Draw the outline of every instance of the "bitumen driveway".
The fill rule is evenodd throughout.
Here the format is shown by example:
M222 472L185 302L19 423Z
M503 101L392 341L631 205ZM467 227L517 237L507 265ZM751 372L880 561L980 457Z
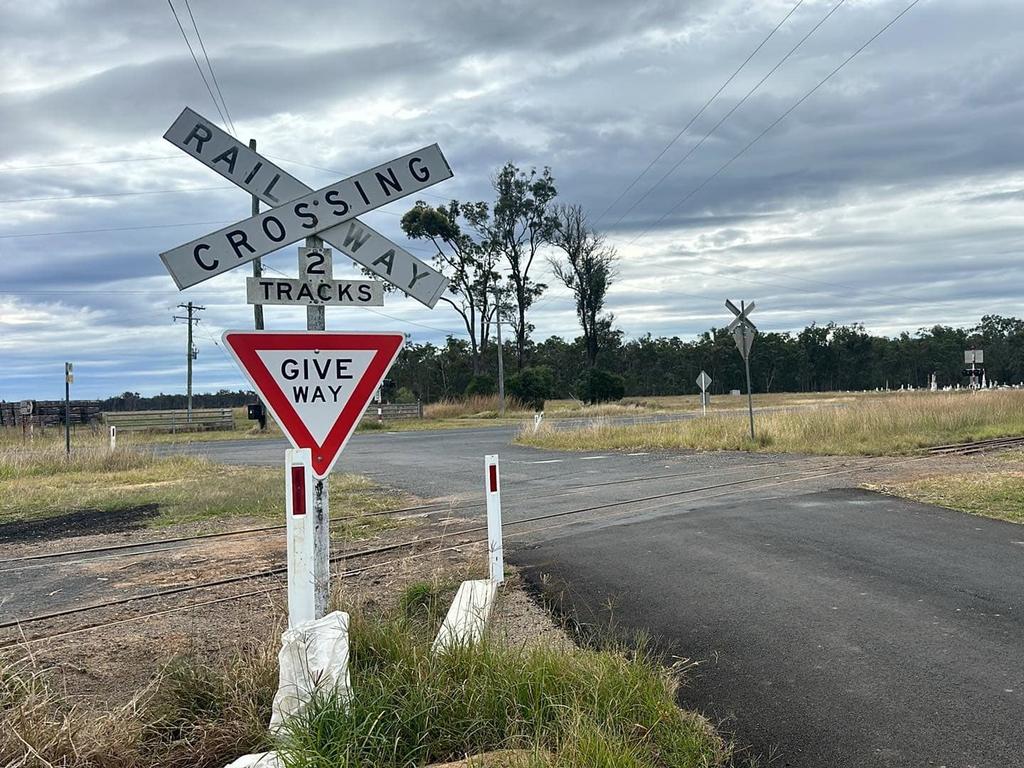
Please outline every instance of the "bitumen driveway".
M500 453L507 558L576 619L599 628L608 626L610 605L615 632L647 631L665 653L699 662L679 694L681 703L703 712L767 765L833 768L888 766L1024 767L1024 527L907 502L855 488L870 461L740 454L564 453L510 446L511 427L427 432L355 434L337 467L426 498L454 498L456 517L482 522L483 455ZM201 454L222 462L281 466L284 441L247 440L160 448ZM525 518L574 512L540 524L523 525ZM11 610L32 610L16 596Z

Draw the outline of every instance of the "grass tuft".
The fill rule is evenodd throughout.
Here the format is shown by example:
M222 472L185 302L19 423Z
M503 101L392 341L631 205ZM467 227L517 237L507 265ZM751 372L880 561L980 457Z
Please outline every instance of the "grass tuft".
M728 756L725 745L701 717L679 710L674 702L678 677L643 649L628 655L616 652L554 649L545 647L507 648L488 638L476 645L455 647L437 656L430 651L431 634L403 615L377 620L356 614L351 623L350 667L354 696L347 704L332 696L320 696L300 716L288 723L280 749L289 768L411 766L450 761L495 750L521 750L516 765L609 767L698 766L723 765ZM421 586L407 592L407 607L427 592Z
M500 410L500 401L497 395L474 395L469 397L444 399L424 406L424 419L433 420L460 418L497 418ZM527 414L528 410L524 404L512 397L506 397L506 416L521 416Z

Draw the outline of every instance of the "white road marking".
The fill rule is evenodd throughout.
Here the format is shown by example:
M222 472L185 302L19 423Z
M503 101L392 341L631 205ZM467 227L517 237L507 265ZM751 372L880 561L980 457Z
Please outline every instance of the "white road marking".
M553 459L549 460L539 460L523 462L515 462L513 463L534 464L543 464L560 463L564 461L563 459Z
M581 457L580 460L597 460L609 458L606 456L587 456L585 457Z
M640 452L636 453L632 453L626 454L631 457L644 456L649 455L649 453L645 452Z

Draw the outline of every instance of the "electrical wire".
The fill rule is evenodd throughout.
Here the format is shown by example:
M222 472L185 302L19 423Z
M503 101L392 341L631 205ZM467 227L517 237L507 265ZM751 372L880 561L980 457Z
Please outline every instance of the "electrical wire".
M208 187L194 187L170 189L121 192L101 193L93 193L59 196L7 199L0 199L0 204L53 201L60 201L76 199L106 198L161 194L186 193L221 190L236 189L232 186L221 185Z
M193 59L205 86L217 110L223 124L227 125L223 110L214 95L213 91L190 42L176 10L172 4L171 0L167 0L169 6L184 40Z
M680 208L723 172L794 111L873 42L897 22L921 0L913 0L904 9L888 22L809 90L721 166L693 189L655 222L631 240L629 244L635 244L639 239L647 234Z
M230 223L232 220L218 220L212 221L187 222L170 224L141 225L122 227L110 227L93 229L50 231L27 233L0 234L0 239L8 239L85 234L102 233L120 231L130 231L193 226L209 226Z
M689 120L681 130L673 137L638 175L630 182L616 198L595 220L595 226L601 222L605 217L686 132L762 48L802 4L805 0L799 0L759 44L754 49L739 66Z
M234 124L214 70L206 49L188 0L184 0L187 10L198 40L210 74L224 109L224 113L231 128L231 134L237 134Z
M178 160L187 156L183 154L176 154L174 155L128 158L60 163L56 163L20 166L12 166L0 167L0 172L32 170L80 166L84 166L119 163L140 162L172 160Z
M756 92L846 1L839 0L751 89L747 92L710 130L673 165L645 192L627 208L612 226L616 227L642 202L684 163Z

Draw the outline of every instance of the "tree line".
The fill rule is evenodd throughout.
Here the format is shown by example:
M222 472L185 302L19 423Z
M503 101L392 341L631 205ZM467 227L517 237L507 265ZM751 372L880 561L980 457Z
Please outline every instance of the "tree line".
M934 373L940 387L966 383L963 350L977 348L985 351L985 368L989 381L1014 384L1024 381L1024 320L988 314L974 328L962 329L939 325L890 337L868 334L862 324L838 325L811 325L796 333L758 333L750 356L753 392L799 392L912 387L927 388ZM647 335L628 340L608 322L598 323L597 369L620 381L622 394L632 396L696 393L696 378L702 369L712 377L712 393L746 388L743 364L731 334L724 328L712 328L692 340ZM407 344L389 375L401 397L429 402L475 392L494 392L497 364L494 343L480 353L475 367L469 341L449 336L444 344ZM532 385L539 377L548 397L575 397L581 399L615 399L588 397L586 390L592 374L587 339L582 335L570 342L556 335L538 343L528 339L523 349L524 369L509 376L515 394L515 378L527 373ZM515 342L508 342L506 352L513 354Z

